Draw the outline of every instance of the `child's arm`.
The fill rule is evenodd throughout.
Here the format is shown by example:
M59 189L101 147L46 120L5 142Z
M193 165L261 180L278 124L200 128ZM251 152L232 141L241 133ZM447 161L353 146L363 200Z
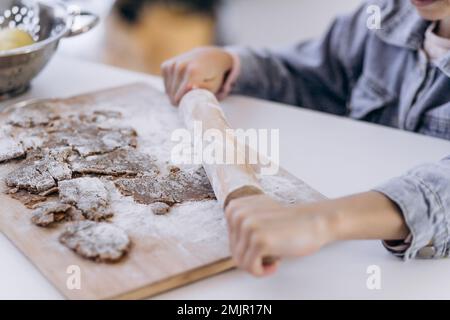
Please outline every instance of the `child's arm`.
M231 47L227 49L239 58L240 72L235 82L232 92L304 107L341 115L345 115L347 111L347 103L350 97L351 89L361 74L364 50L369 31L365 25L367 16L362 9L354 14L336 19L329 29L321 39L304 42L281 49L254 49L238 47Z
M428 246L431 250L426 250L427 256L422 256L425 258L434 258L449 257L450 251L450 155L437 163L425 164L414 168L402 176L394 178L382 185L374 189L384 194L397 204L403 214L406 224L410 230L411 240L406 247L403 256L407 260L421 255L421 249Z
M265 256L288 257L295 257L308 255L314 253L327 244L340 240L365 239L384 239L391 240L404 239L409 233L400 211L394 203L381 193L375 192L368 192L338 199L319 202L311 204L286 207L275 202L266 196L261 196L257 199L243 198L235 201L230 204L226 214L229 226L231 249L233 257L238 266L258 276L270 274L275 271L275 267L263 268L262 260Z
M343 115L347 113L346 107L351 90L361 73L365 47L368 40L370 31L365 24L368 18L364 5L356 13L336 19L328 31L321 39L302 43L280 50L253 50L242 48L231 48L223 49L210 47L197 49L183 55L174 58L164 63L162 67L167 92L173 103L177 104L182 95L194 87L206 88L217 94L221 90L231 71L235 71L237 59L240 71L232 74L234 86L232 92L297 105ZM229 53L233 53L237 58L233 65L233 60Z
M403 252L396 252L407 259L413 258L420 254L420 250L425 247L431 248L432 255L426 258L437 258L449 256L450 234L450 156L438 163L420 166L399 177L392 180L370 192L337 199L292 207L282 206L264 195L258 199L243 198L231 202L227 209L226 214L229 227L231 250L234 258L239 266L257 275L264 275L275 269L262 269L262 258L266 256L286 257L307 255L315 252L325 245L338 240L369 239L392 240L404 240L408 235L412 238L410 243L405 243Z

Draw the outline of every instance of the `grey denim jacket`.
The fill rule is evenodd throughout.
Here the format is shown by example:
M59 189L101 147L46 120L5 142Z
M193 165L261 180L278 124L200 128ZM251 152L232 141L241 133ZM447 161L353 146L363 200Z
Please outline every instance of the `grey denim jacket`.
M354 14L337 18L322 39L302 43L280 50L255 50L244 48L232 48L239 56L241 63L241 72L231 92L267 99L367 121L450 140L450 53L436 64L429 62L423 47L425 33L430 23L421 18L409 1L403 0L366 1ZM375 188L393 200L401 209L412 236L411 240L400 255L406 259L422 256L423 248L428 249L427 259L443 257L450 255L450 156L437 163L427 164L414 168L402 176L393 179ZM367 10L369 5L377 5L382 9L381 29L371 31L367 26L368 15Z

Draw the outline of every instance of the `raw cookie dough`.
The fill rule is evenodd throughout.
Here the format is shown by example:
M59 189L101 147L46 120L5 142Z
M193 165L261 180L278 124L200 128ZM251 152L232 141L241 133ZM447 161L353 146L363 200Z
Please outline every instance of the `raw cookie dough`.
M18 158L23 157L27 154L22 144L11 137L5 136L4 136L0 134L0 163L3 162Z
M122 118L122 114L120 112L111 110L95 110L91 112L87 112L79 113L80 112L72 113L67 113L57 120L52 122L50 126L46 128L49 132L56 131L61 131L70 129L72 127L82 125L96 124L104 126L106 124L110 121Z
M80 123L82 124L71 126L61 131L58 129L50 134L50 138L46 145L50 147L58 145L63 145L70 146L82 156L84 157L107 153L126 146L136 147L137 143L137 133L131 128L112 127L108 128L102 128L97 125Z
M16 108L11 114L8 119L8 123L18 127L27 128L31 128L37 126L41 126L48 125L50 122L59 118L54 108L52 107L50 102L38 102L22 108Z
M120 179L115 182L116 186L123 195L132 196L137 203L150 204L157 202L163 202L170 206L187 201L198 201L210 199L215 199L214 193L209 181L203 168L200 167L194 170L185 171L172 168L170 173L162 177L143 177L131 179Z
M51 121L48 125L44 127L47 138L43 146L49 148L53 148L57 146L70 146L82 156L87 156L107 153L122 147L130 146L135 147L137 144L137 134L134 129L127 127L121 127L112 125L107 121L111 119L116 119L122 117L119 112L104 110L89 113L73 114L67 114L57 119Z
M99 178L84 177L83 178L61 181L58 185L60 201L63 203L69 204L74 206L82 212L86 219L97 221L106 219L114 215L108 210L110 200L108 192L103 182Z
M66 215L68 211L72 209L72 206L68 204L64 204L56 201L45 203L39 206L32 212L32 216L31 221L35 224L42 227L46 227L63 220L66 219Z
M72 155L73 151L70 147L62 147L51 150L47 151L47 156L45 157L48 166L47 170L56 181L60 181L70 179L72 176L72 171L68 163L68 158Z
M148 175L155 176L159 173L159 169L155 163L156 159L148 155L139 152L132 148L128 147L119 149L118 149L109 153L85 158L79 157L74 159L71 163L73 172L81 174L92 174L118 176L129 176Z
M17 137L16 137L19 142L20 140L21 145L23 146L24 150L35 150L42 147L44 143L46 140L46 134L44 131L40 130L36 130L36 132L22 132L18 133Z
M56 186L56 182L46 168L46 163L42 161L37 161L37 163L25 163L20 167L8 174L5 180L7 186L11 188L26 190L33 193L39 193L44 192L55 187Z
M122 113L117 111L109 110L95 110L91 113L81 114L80 117L83 121L86 121L98 123L102 123L112 119L117 119L122 118Z
M37 204L43 202L47 200L47 197L42 195L32 194L26 191L22 190L9 190L11 191L7 194L12 198L19 201L23 204L28 208L30 209L34 208Z
M30 156L27 160L22 163L20 167L14 170L8 174L5 180L7 187L25 190L34 193L40 193L45 192L56 187L57 180L58 181L69 179L72 177L72 172L67 163L64 162L68 156L68 148L62 148L49 151L49 150L44 151L42 156L36 152L36 153Z
M127 234L121 229L109 223L100 223L89 221L81 221L70 225L66 229L59 237L59 241L82 257L99 262L115 262L119 260L129 251L131 243Z
M156 202L150 205L153 213L157 215L164 215L170 211L170 206L165 203L161 202Z

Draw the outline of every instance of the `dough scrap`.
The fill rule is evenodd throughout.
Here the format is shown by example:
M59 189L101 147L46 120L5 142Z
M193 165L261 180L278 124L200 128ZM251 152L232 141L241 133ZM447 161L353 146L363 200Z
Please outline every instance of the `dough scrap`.
M45 157L48 166L47 170L56 181L60 181L70 179L72 176L72 171L68 163L69 157L73 154L73 150L69 147L62 147L51 150L47 151L47 155Z
M155 176L159 173L159 169L155 163L156 159L148 155L139 152L132 148L128 147L118 149L109 153L83 158L79 157L70 162L71 164L73 172L81 174L92 174L118 176L129 176L148 175Z
M42 147L44 145L45 141L45 132L41 131L42 132L30 133L20 133L17 138L20 142L24 149L25 150L35 150Z
M19 201L27 207L27 208L32 209L36 206L36 204L43 202L47 200L47 197L42 195L32 194L26 191L22 190L13 190L7 194L14 199Z
M69 180L65 180L58 183L60 202L72 205L82 212L86 219L97 221L103 220L112 217L113 214L108 210L110 200L108 192L104 184L100 179L91 177L85 177Z
M81 221L69 225L63 233L59 236L59 241L66 246L82 257L99 262L116 262L123 258L129 250L131 245L131 242L127 234L121 229L111 224L103 222L100 223L91 221Z
M45 192L56 187L58 181L69 179L72 177L72 172L66 161L70 149L64 148L52 150L51 151L47 150L41 154L37 152L31 154L29 158L21 164L21 166L8 174L5 180L7 186L11 188L16 188L39 194L40 193Z
M11 137L7 136L4 136L0 135L0 163L26 156L26 152L22 144Z
M135 130L131 128L112 127L110 128L102 128L97 125L81 123L71 126L66 129L62 130L57 129L50 134L50 138L46 145L49 147L60 145L70 146L82 156L84 157L111 152L119 148L130 146L135 148L137 144L137 134Z
M66 215L68 211L72 209L71 205L61 203L59 202L54 201L45 203L37 207L32 213L31 221L36 225L43 227L46 227L63 220L66 219Z
M161 202L156 202L152 204L151 203L151 208L152 212L156 215L164 215L170 211L170 207L168 204Z
M214 193L203 167L196 168L198 169L185 171L181 170L173 170L168 174L162 177L149 177L145 176L131 179L120 179L115 182L116 186L123 195L128 196L132 196L136 202L144 204L151 204L157 202L162 202L170 206L187 201L198 201L211 199L215 199Z
M48 125L50 122L59 118L59 116L51 105L51 102L39 102L28 105L22 108L16 108L10 115L8 119L8 123L18 127L27 128L32 128L32 127Z
M110 110L94 110L93 112L85 114L81 114L80 117L83 121L87 121L95 123L102 123L107 121L111 119L117 119L122 118L122 113L118 111Z
M33 193L39 193L44 192L56 186L56 182L51 175L46 169L46 163L42 161L37 161L37 163L29 164L25 164L8 174L5 180L7 186L11 188L26 190Z
M61 118L51 122L49 127L45 128L49 132L62 131L67 130L73 127L82 125L97 124L101 124L103 125L110 120L113 120L122 118L122 113L117 111L109 110L95 110L91 112L78 113L80 112L74 113L66 114Z

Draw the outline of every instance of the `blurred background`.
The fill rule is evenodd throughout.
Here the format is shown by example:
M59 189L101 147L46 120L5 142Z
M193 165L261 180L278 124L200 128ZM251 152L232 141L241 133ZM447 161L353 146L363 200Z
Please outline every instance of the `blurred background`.
M94 31L79 37L63 41L61 50L64 54L96 62L104 63L132 70L158 75L160 71L160 63L169 58L198 46L207 45L238 45L275 47L319 36L325 31L334 16L350 11L357 7L361 0L212 0L65 0L64 2L77 5L93 11L102 17L102 23Z

